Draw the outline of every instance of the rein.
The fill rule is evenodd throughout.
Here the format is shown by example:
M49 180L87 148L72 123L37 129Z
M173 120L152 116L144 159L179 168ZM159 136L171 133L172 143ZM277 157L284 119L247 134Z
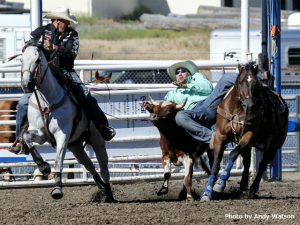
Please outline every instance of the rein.
M42 118L43 123L45 128L46 133L46 137L47 135L49 141L50 141L52 146L56 145L55 144L55 140L53 136L50 132L48 127L49 121L49 115L50 111L49 108L45 107L44 110L42 109L39 98L37 94L37 92L35 89L34 92L38 105L38 108L40 111Z
M66 93L65 93L58 103L50 105L51 106L42 108L40 101L40 99L37 93L38 88L34 90L34 94L37 101L37 105L30 101L31 106L32 106L40 111L42 118L43 123L45 128L46 135L49 141L53 147L56 145L54 137L49 130L49 116L50 112L58 108L63 105L63 104L67 99L70 96ZM39 80L40 85L43 81L49 68L49 64L52 62L50 60L47 64L47 68L45 70L43 74ZM38 75L41 70L41 66L39 63L36 69L35 68L34 80L36 80L38 78L37 73ZM22 72L24 72L27 71L31 73L31 71L26 70Z
M65 93L58 103L51 105L52 106L42 108L37 92L38 89L35 89L34 92L37 102L37 105L30 101L30 105L39 110L41 114L43 122L46 132L46 134L52 145L55 145L55 140L53 136L49 130L48 123L49 125L49 116L50 112L58 108L63 105L63 103L67 100L69 96L68 93Z
M219 106L217 109L217 113L224 118L229 121L230 121L230 125L232 132L234 136L235 142L238 143L240 138L244 132L245 128L245 126L250 125L251 125L251 122L250 121L258 117L263 115L263 110L264 109L260 108L249 114L246 114L246 112L243 108L243 106L238 112L233 114L228 111L224 109ZM238 136L237 130L238 126L241 126L241 130ZM243 113L245 113L245 115L240 115ZM240 99L239 96L238 99ZM227 92L227 94L226 97L228 94Z
M237 133L237 127L240 126L241 126L242 131L240 132L241 134L243 133L245 128L245 118L243 118L245 116L240 117L240 115L243 111L244 110L240 110L237 114L232 114L226 110L219 107L217 109L217 113L224 118L230 121L230 126L234 136L235 142L236 143L238 143L239 137ZM242 118L244 119L244 120L239 119Z

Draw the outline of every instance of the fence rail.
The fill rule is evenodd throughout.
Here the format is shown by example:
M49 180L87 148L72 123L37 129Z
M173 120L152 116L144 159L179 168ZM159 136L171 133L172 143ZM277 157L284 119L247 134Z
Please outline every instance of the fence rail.
M149 94L155 99L158 100L162 99L165 93L175 87L170 84L105 84L93 85L86 85L91 91L101 107L108 115L109 120L117 130L117 135L111 142L107 143L107 149L109 156L109 162L112 182L132 182L142 180L163 180L162 166L157 162L160 158L159 136L158 130L147 122L149 114L143 111L140 106L142 99L146 99ZM143 60L137 61L124 60L120 61L102 60L88 61L90 60L78 60L75 67L83 77L84 71L112 69L117 70L123 69L125 70L165 68L177 61L147 61ZM26 162L6 163L0 163L0 167L11 167L15 169L14 173L19 180L15 182L0 182L0 187L25 186L43 186L53 184L53 181L33 181L33 173L36 167L27 157ZM68 179L64 177L63 182L66 184L84 184L93 182L85 169L81 167L75 168L64 168L64 173L75 173L79 176L74 179ZM219 68L233 70L231 69L239 64L235 62L222 62L194 61L201 68ZM13 72L20 72L20 65L16 63L11 63L10 66L0 65L0 73ZM22 94L0 94L0 100L18 100ZM292 104L292 106L298 109L298 99L297 95L288 95L283 97ZM178 179L183 177L182 168L172 167L173 173L172 177ZM20 78L1 78L0 84L6 84L15 82L19 84ZM242 171L242 163L240 159L236 162L233 174L240 175ZM287 150L284 154L298 154L299 144L297 141L296 149L292 147ZM12 120L0 120L0 125L14 125L15 121L12 117ZM255 158L253 155L251 166L251 172L255 173ZM297 109L290 113L290 117L295 118L299 118ZM65 160L63 164L68 165L76 164L75 160ZM205 176L203 172L195 170L195 176L201 177ZM12 143L1 143L0 147L5 148L9 147ZM96 164L96 161L92 152L88 151L89 155ZM20 172L17 168L30 168L30 171L26 170ZM289 136L293 138L299 133L290 133ZM120 152L127 155L120 157L116 157ZM19 179L32 175L25 181ZM145 155L140 155L135 153L144 151ZM223 162L226 163L227 151ZM286 168L290 171L294 171L294 168ZM49 149L49 144L44 146ZM52 155L56 153L52 150Z

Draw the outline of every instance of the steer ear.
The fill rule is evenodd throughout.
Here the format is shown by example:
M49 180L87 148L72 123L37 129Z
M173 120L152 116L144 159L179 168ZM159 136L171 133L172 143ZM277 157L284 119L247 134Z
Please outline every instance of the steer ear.
M148 112L152 113L153 111L154 105L148 102L143 102L142 105L142 107L148 111Z
M181 110L183 108L184 108L185 105L187 101L187 97L184 102L181 104L176 105L176 109Z

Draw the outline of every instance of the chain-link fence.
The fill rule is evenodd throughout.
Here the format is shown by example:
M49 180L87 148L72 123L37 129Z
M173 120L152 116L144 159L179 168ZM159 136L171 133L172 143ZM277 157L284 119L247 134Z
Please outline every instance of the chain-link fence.
M102 71L100 72L100 76L106 76L110 74L110 72L112 73L112 76L110 80L110 83L131 84L168 84L172 82L172 80L168 74L166 69L156 69L154 70L130 70L114 71ZM209 78L210 78L210 71L208 70L201 70L200 72L204 74ZM93 77L91 77L91 80L96 79Z

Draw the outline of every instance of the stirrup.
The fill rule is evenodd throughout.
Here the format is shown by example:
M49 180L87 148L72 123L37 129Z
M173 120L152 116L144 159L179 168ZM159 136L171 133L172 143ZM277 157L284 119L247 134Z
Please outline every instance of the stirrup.
M18 140L14 142L12 146L8 148L8 152L9 151L13 153L19 155L17 154L22 154L29 155L29 148L25 142L24 141L20 141Z
M17 155L18 154L21 152L21 145L14 145L16 146L12 146L8 148L8 151Z

